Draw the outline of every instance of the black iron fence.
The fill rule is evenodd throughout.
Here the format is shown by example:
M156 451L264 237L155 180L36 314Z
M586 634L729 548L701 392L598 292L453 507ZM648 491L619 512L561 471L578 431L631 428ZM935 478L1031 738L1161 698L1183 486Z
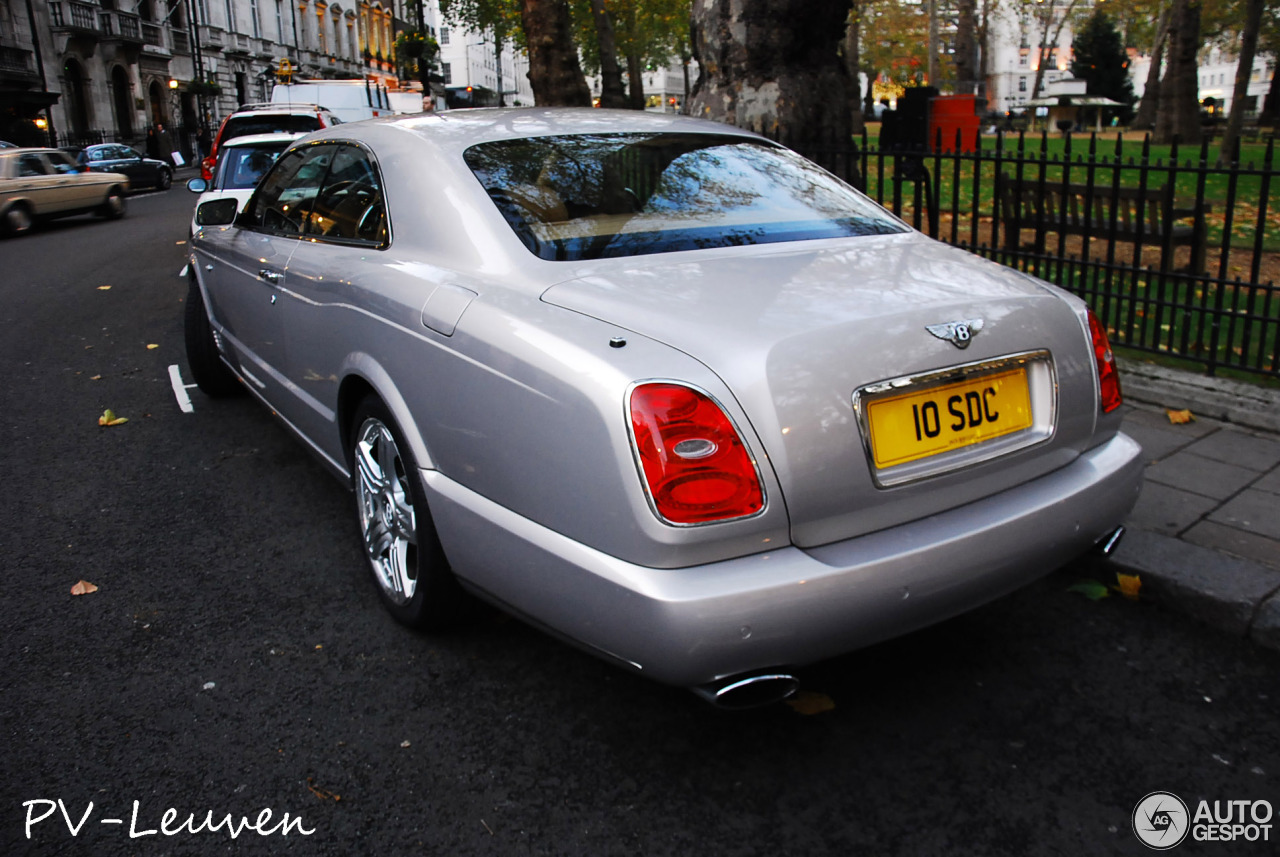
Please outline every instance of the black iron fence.
M1149 139L1112 142L1099 136L957 135L947 146L938 134L931 150L885 150L866 134L848 144L796 147L801 153L845 179L926 234L1055 283L1086 299L1107 323L1113 344L1201 363L1211 375L1223 368L1280 378L1280 290L1273 284L1280 267L1280 203L1273 140L1245 146L1223 163L1209 145L1153 147Z

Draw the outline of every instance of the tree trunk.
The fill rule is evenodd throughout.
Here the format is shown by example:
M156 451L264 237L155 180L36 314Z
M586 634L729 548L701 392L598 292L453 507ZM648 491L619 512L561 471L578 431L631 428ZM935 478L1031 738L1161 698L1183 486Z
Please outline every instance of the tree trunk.
M1160 14L1155 43L1153 47L1151 65L1149 69L1142 98L1131 127L1137 130L1149 130L1153 129L1159 105L1160 85L1160 75L1171 17L1171 7L1166 7Z
M864 131L864 117L861 109L862 103L860 72L860 43L861 19L860 0L855 0L848 19L843 51L846 68L851 79L848 98L848 108L851 120L851 133L857 135ZM867 89L871 89L869 80Z
M642 58L634 51L627 54L628 80L628 96L626 106L634 110L644 110L646 106L646 99L644 87Z
M1264 0L1249 0L1246 13L1246 21L1242 35L1231 108L1219 150L1218 164L1223 164L1234 160L1237 143L1242 125L1249 80L1256 52L1259 31L1261 26L1264 4Z
M954 57L956 78L955 91L959 94L968 94L976 92L978 81L975 44L976 16L976 0L960 0L957 4L957 28L955 36L955 50Z
M850 113L843 107L848 103L849 75L838 53L851 0L775 0L769 3L744 3L739 0L694 0L691 14L694 54L701 68L694 90L691 114L765 133L784 136L786 143L794 147L834 140L844 142L850 138Z
M1259 114L1259 125L1274 126L1280 118L1280 74L1273 74L1268 92L1265 98L1264 104Z
M976 39L979 58L977 94L986 101L988 89L988 80L991 75L989 42L990 26L995 0L982 0L981 7L981 13L976 25Z
M591 97L578 58L573 36L567 0L520 0L521 21L525 34L529 60L529 77L536 104L540 106L591 106Z
M1200 0L1175 0L1168 38L1168 63L1160 89L1160 109L1157 113L1153 142L1160 144L1170 144L1176 137L1183 144L1198 144L1201 138L1199 118L1197 53L1200 46Z
M606 108L622 108L627 107L620 66L618 62L616 44L612 22L602 0L591 0L591 7L596 29L599 49L602 84L600 106Z

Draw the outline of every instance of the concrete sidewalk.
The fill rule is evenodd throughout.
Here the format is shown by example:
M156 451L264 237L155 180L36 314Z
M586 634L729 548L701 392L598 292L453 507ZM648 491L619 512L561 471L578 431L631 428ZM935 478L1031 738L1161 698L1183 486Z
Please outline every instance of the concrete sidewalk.
M1110 560L1124 572L1141 575L1144 594L1226 632L1250 638L1268 648L1280 650L1280 390L1160 368L1148 363L1121 361L1121 378L1125 401L1125 431L1142 444L1147 465L1142 495L1126 523L1128 533ZM1195 421L1173 425L1165 411L1190 409Z

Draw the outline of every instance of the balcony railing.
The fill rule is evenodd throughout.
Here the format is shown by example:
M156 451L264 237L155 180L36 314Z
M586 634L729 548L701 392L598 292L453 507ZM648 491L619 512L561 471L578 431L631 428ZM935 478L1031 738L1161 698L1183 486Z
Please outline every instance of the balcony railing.
M94 32L99 32L99 23L97 15L99 8L93 5L75 0L56 0L50 3L50 9L52 24L55 29L69 29Z

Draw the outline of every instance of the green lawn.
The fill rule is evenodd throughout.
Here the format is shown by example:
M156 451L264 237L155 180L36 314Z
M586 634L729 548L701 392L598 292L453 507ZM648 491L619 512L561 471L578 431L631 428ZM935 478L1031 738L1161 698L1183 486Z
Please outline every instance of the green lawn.
M1280 165L1273 162L1267 182L1259 173L1264 171L1266 143L1250 142L1242 144L1241 161L1244 169L1233 177L1227 169L1216 168L1217 146L1210 146L1201 172L1200 147L1180 147L1174 164L1172 146L1150 146L1146 155L1148 188L1163 186L1171 173L1174 177L1176 206L1191 208L1199 195L1211 211L1205 216L1209 247L1220 247L1229 211L1232 219L1230 247L1237 249L1253 249L1266 185L1266 211L1263 221L1263 251L1280 252L1280 175L1275 174ZM1092 154L1088 134L1064 138L1061 134L1026 136L1019 152L1017 135L1005 136L1001 153L1001 170L1012 176L1020 159L1024 181L1038 179L1043 169L1046 182L1062 182L1065 170L1069 183L1085 183L1090 177L1099 188L1109 188L1118 169L1120 187L1139 187L1144 142L1131 136L1117 144L1117 135L1100 135ZM958 159L944 154L939 161L928 155L926 163L937 182L941 211L950 212L954 201L963 216L972 212L974 155L963 155ZM997 139L993 136L982 137L978 207L980 216L991 217L996 164ZM893 159L884 157L882 174L879 159L872 157L865 178L868 194L891 204L892 196ZM904 188L904 211L910 218L913 203L909 185ZM868 142L872 152L878 145L878 137L870 136ZM1227 199L1234 199L1234 205L1228 208Z

